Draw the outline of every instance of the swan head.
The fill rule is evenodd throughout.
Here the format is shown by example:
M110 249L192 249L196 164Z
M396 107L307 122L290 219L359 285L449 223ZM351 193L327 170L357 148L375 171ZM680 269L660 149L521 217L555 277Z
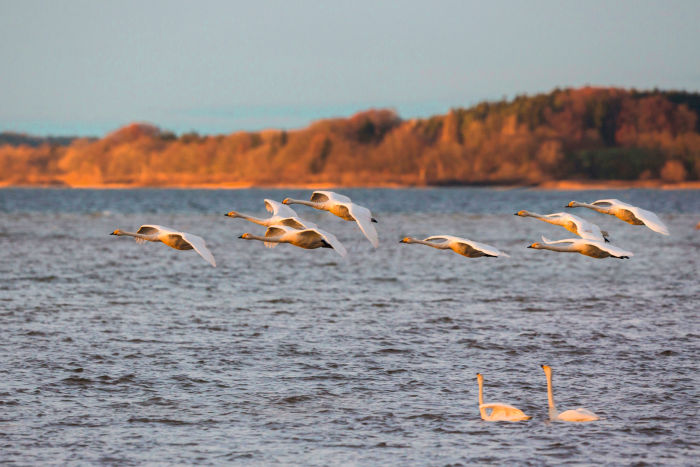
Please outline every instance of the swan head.
M123 231L119 229L118 229L114 230L114 231L109 234L111 235L118 235L116 236L122 235Z
M243 234L238 237L238 238L245 239L249 239L251 234L247 233L243 233Z
M378 223L378 221L374 218L372 216L371 221L371 222L376 223Z
M414 239L410 237L405 237L399 241L401 242L399 243L414 243Z
M541 365L542 368L546 375L551 375L551 371L552 371L550 366L546 365Z
M526 217L530 215L531 214L527 211L525 210L521 210L513 214L521 217Z
M481 373L477 373L477 375L476 373L477 379L479 383L483 383L483 377Z
M533 243L526 248L539 249L543 249L542 244L539 242L535 242Z
M285 198L282 202L282 204L286 204L284 205L290 204L290 198Z
M579 207L580 205L580 203L576 201L572 201L566 205L565 208L570 208Z
M234 218L239 217L239 214L235 211L231 211L225 214L226 217L230 217Z

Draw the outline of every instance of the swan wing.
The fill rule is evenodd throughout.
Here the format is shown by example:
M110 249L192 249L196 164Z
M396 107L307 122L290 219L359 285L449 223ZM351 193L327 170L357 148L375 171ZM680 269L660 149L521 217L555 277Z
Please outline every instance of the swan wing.
M631 257L635 255L631 252L623 249L604 242L605 241L600 241L586 240L586 243L593 245L601 250L608 252L611 255L617 257L624 257L622 256Z
M511 421L526 420L530 418L521 410L508 404L498 403L490 403L486 404L481 404L479 407L480 410L486 410L490 408L491 412L488 416L488 420L499 421Z
M161 232L172 233L178 233L172 229L166 227L155 225L142 225L136 233L140 234L149 235L156 234Z
M317 202L323 202L332 201L346 203L350 203L352 202L350 198L346 196L330 191L314 191L311 196L310 201Z
M294 228L292 229L300 230L316 228L315 224L311 222L303 220L297 217L285 217L287 218L280 219L276 225L279 225Z
M297 217L297 213L289 206L273 200L265 199L264 201L266 209L275 216L284 217L284 218L291 217Z
M510 257L507 254L490 245L466 239L462 238L458 238L457 241L459 243L465 244L488 255L495 256L501 256Z
M372 217L370 210L366 208L353 203L348 203L346 206L348 209L350 215L354 218L364 235L365 235L375 248L377 248L379 244L378 235L371 221Z
M265 233L265 237L276 237L281 236L288 232L290 228L285 226L281 226L277 225L279 226L274 226L268 227ZM276 247L280 243L276 242L264 242L264 246L271 249Z
M431 236L424 239L423 241L426 241L434 243L441 243L454 241L458 241L461 240L457 237L456 237L449 235L434 235L436 236Z
M574 215L567 214L568 219L572 222L576 224L579 235L581 238L605 242L605 240L601 230L598 225Z
M619 200L615 199L600 199L589 204L605 208L618 207L631 207L630 205Z
M573 244L580 243L582 239L563 239L555 241L553 241L543 236L541 238L544 243L549 244Z
M316 228L315 229L324 239L327 243L331 245L334 250L342 257L344 257L347 255L347 251L343 244L336 238L336 236L326 231Z
M654 231L661 234L666 235L670 235L669 231L667 227L659 218L655 213L643 209L635 206L631 206L627 209L630 211L649 228Z
M556 419L561 421L578 422L582 422L599 420L598 416L592 412L586 409L581 408L577 408L577 409L565 411L557 415Z
M207 249L206 243L203 238L196 235L187 233L179 232L179 234L183 240L190 244L195 251L214 267L216 267L216 263L214 258L212 254L208 248Z

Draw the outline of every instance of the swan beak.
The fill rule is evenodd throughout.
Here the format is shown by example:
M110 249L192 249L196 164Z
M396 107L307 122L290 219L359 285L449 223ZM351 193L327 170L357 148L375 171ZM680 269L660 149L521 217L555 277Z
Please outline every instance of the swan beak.
M516 213L514 213L515 216L519 216L518 215L517 211Z
M375 218L371 218L371 222L375 223L379 223L378 222Z
M112 232L108 235L116 235L116 233L114 232Z
M528 245L527 248L533 248L533 246L532 245Z

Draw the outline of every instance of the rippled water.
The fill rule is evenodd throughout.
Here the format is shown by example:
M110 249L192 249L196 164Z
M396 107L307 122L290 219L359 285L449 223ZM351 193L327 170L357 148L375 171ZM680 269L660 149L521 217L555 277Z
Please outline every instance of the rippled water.
M350 251L346 262L330 250L305 251L285 244L271 250L236 237L244 232L261 233L262 227L221 216L231 209L263 215L262 198L305 197L310 192L297 190L200 191L196 190L64 190L0 189L0 454L4 463L198 463L368 465L523 463L695 464L700 453L698 427L700 268L700 191L636 191L581 192L478 189L343 190L356 201L371 208L379 221L380 249L374 250L355 225L300 205L296 212L335 233ZM616 244L636 253L632 260L601 260L524 248L542 234L554 239L572 236L561 228L511 215L518 209L557 213L570 200L588 201L613 196L658 212L673 234L670 238L584 209L574 211L608 230ZM107 236L114 228L133 229L144 223L157 223L204 236L220 266L213 269L192 251L178 252L160 244L137 245L130 239ZM418 245L400 245L400 237L449 233L496 245L513 257L469 259ZM477 406L476 372L484 373L486 400L510 402L534 417L529 422L509 424L481 422ZM555 398L560 410L584 406L605 418L590 424L548 423L543 362L553 366Z

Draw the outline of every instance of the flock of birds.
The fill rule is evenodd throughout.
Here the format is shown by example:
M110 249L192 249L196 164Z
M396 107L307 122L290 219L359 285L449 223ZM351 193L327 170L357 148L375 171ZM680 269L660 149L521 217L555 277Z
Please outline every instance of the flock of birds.
M228 212L225 216L244 219L268 228L263 236L247 233L241 234L240 239L262 241L266 247L273 248L281 243L288 243L304 249L331 248L344 258L348 251L333 234L321 229L315 224L299 217L289 204L299 204L330 212L344 220L356 222L362 232L376 249L379 245L379 239L373 224L377 222L370 210L353 202L349 197L329 191L314 191L308 201L285 198L282 203L268 199L264 199L265 207L273 215L264 219L233 211ZM611 244L608 233L600 229L596 224L571 214L562 212L544 215L522 210L514 214L523 217L530 217L565 228L579 237L552 241L542 236L542 242L531 243L528 248L548 250L558 252L572 252L595 258L611 258L627 259L634 254ZM137 242L161 242L177 250L194 250L215 268L216 263L204 240L196 235L153 224L140 226L137 232L129 232L117 229L111 235L134 237ZM615 199L602 199L589 204L571 201L566 208L586 207L600 213L612 215L632 225L644 225L658 233L669 235L668 229L654 213ZM486 257L508 257L509 255L490 245L451 235L433 235L422 240L406 236L400 243L426 245L436 249L449 250L469 258Z
M289 204L300 204L327 211L347 221L354 221L375 248L379 245L378 236L373 224L377 222L370 210L353 202L346 196L329 191L314 191L308 201L285 198L282 203L268 199L264 199L265 207L272 215L267 218L259 218L232 210L225 215L232 218L240 218L268 228L263 236L245 233L238 238L262 241L266 247L273 248L282 242L306 249L331 248L344 258L348 251L333 234L321 229L315 224L299 217ZM549 250L557 252L573 252L595 258L629 258L632 253L610 244L609 234L591 222L571 214L562 212L544 215L522 210L514 214L523 217L530 217L565 228L579 237L553 241L542 237L542 242L531 243L528 248ZM134 237L137 242L161 242L177 250L194 250L213 266L217 266L202 237L156 225L143 225L134 233L116 229L111 235ZM589 204L572 201L566 207L570 208L583 207L614 216L632 225L644 225L658 233L669 235L668 229L654 213L615 199L602 199ZM403 238L400 242L422 244L438 249L451 250L468 258L510 256L493 246L463 238L449 235L433 235L422 240L410 237ZM477 373L479 410L483 421L523 421L532 418L508 403L483 403L483 376ZM582 422L600 420L594 413L582 408L558 412L554 404L552 388L552 370L548 365L542 365L547 381L549 416L551 421Z

